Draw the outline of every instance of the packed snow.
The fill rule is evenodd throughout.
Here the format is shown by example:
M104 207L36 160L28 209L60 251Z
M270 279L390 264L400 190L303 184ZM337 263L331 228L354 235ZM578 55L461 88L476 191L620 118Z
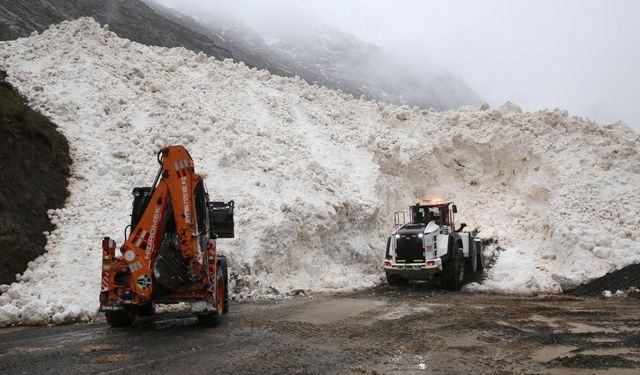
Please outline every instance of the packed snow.
M32 106L51 118L70 142L73 161L69 198L63 208L50 210L49 216L56 229L47 234L46 253L31 263L15 284L0 287L0 326L15 324L40 324L90 320L97 312L102 236L112 236L121 244L124 228L129 220L132 187L149 185L157 171L156 152L165 145L184 144L194 158L197 171L205 176L211 199L236 201L236 239L219 241L219 247L230 258L233 296L240 299L287 293L297 289L320 290L370 286L381 280L385 238L391 228L393 211L405 209L418 198L442 195L456 202L459 210L457 220L479 230L480 237L498 240L486 253L498 257L483 283L470 285L466 289L512 293L558 292L640 260L640 137L622 123L600 125L556 109L524 114L512 102L494 110L485 105L442 113L369 101L309 84L298 78L282 78L229 61L221 61L181 48L171 49L145 46L123 39L88 18L53 26L41 34L0 44L0 68L8 72L8 80L28 98Z

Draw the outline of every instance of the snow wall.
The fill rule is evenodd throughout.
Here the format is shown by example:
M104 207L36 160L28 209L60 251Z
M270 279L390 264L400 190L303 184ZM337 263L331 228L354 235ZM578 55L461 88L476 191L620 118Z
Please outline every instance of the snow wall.
M370 286L381 280L385 238L392 226L392 212L405 209L418 198L443 196L455 201L459 210L457 220L480 230L479 237L498 239L501 251L483 283L470 285L466 289L513 293L558 292L640 260L640 137L623 123L600 125L560 110L524 113L510 102L497 109L470 107L448 112L437 112L384 104L311 85L298 78L284 78L228 61L218 61L182 48L149 47L120 38L89 18L53 26L41 34L0 44L0 69L8 71L8 80L28 98L32 106L56 122L70 143L73 163L69 197L64 208L49 211L50 219L58 228L49 234L45 254L32 262L16 284L0 286L0 325L60 323L90 319L97 313L102 236L111 236L121 244L124 226L129 222L132 187L149 185L157 171L156 152L165 145L182 144L191 152L198 173L204 174L212 200L236 200L236 239L219 241L219 248L230 258L233 296L238 299L284 294L296 289L321 290Z

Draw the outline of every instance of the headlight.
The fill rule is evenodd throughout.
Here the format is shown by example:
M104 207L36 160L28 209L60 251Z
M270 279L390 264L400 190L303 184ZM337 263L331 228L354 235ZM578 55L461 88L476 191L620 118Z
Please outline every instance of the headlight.
M418 235L418 238L422 238L423 236L422 232L421 234L420 232Z
M398 235L397 233L395 236L396 239L399 239L400 237L399 233Z

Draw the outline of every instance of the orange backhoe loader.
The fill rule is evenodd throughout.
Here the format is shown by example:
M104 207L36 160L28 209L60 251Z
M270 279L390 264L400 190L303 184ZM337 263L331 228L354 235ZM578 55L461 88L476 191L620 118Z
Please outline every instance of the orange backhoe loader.
M133 207L129 234L125 231L125 242L120 248L120 255L116 255L116 243L107 236L103 241L102 282L100 296L100 311L104 312L109 325L119 327L131 325L136 317L154 315L154 303L170 304L188 301L202 326L216 326L229 308L227 259L216 252L216 238L234 238L233 216L234 202L210 202L202 177L195 173L193 160L186 149L181 146L171 146L162 149L156 157L161 166L151 187L137 187L133 189Z

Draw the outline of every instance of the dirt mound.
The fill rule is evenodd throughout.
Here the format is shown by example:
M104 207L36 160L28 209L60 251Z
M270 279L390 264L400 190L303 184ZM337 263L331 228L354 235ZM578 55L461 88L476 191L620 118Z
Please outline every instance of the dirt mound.
M46 239L43 232L53 229L47 214L48 209L62 207L67 194L67 180L70 165L69 148L67 141L56 129L56 125L43 116L33 111L11 85L4 81L5 73L0 71L0 171L0 249L0 256L3 260L0 264L0 285L14 282L16 273L24 272L28 262L34 259L45 251Z
M585 284L579 286L572 290L568 291L569 294L580 296L599 296L603 291L608 290L614 292L618 290L624 291L632 287L640 288L640 264L634 264L613 272L609 273L602 277Z

